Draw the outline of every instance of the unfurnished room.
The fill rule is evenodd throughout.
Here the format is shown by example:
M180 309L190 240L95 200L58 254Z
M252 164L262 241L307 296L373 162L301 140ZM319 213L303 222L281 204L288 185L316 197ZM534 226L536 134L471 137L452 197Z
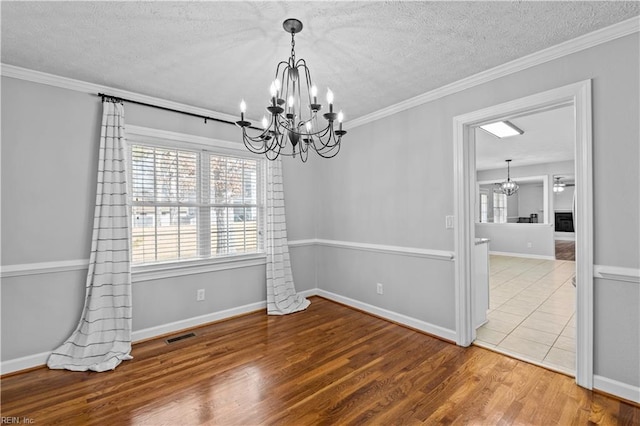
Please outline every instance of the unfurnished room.
M640 4L636 1L33 1L0 1L0 368L1 424L128 425L393 425L416 424L505 425L640 425Z

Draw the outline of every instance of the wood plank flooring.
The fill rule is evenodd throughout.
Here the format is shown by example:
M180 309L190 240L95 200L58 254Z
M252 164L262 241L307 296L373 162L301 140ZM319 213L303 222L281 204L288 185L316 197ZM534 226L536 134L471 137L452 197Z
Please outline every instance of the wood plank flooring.
M555 256L556 260L568 260L575 261L575 241L569 241L555 240Z
M195 425L206 424L227 425L404 424L523 424L540 425L605 424L640 425L640 408L578 387L571 378L477 347L462 348L318 297L314 297L307 311L283 317L268 317L262 311L195 329L196 336L168 345L162 340L154 340L133 345L133 360L122 363L115 371L103 373L50 370L44 368L1 378L2 416L26 418L38 425Z

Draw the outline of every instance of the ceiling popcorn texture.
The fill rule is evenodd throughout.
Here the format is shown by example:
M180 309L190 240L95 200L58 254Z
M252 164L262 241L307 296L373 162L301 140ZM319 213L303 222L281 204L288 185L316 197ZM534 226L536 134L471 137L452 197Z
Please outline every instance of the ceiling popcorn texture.
M3 63L152 96L234 115L238 114L240 100L244 98L248 105L247 117L262 117L277 63L289 58L291 37L281 28L285 18L299 18L305 27L296 37L296 55L306 60L323 100L328 85L335 94L335 105L345 111L346 120L357 118L485 70L638 15L640 11L639 2L501 2L444 2L1 2L1 59Z

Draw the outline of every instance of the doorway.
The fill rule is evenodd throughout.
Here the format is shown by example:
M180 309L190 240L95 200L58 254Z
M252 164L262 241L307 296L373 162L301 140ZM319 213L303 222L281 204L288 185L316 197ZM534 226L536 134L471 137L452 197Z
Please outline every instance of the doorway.
M454 190L456 274L456 324L457 344L464 346L470 345L477 338L474 323L474 273L477 261L474 257L476 209L475 197L476 189L475 150L475 128L480 124L498 120L507 117L514 117L563 105L570 105L575 115L575 176L577 192L575 207L576 228L575 232L576 256L576 310L575 314L576 356L576 381L579 385L591 389L593 381L593 268L591 134L591 82L588 80L463 115L454 118Z
M575 148L573 104L550 107L544 110L497 121L513 126L519 130L506 136L483 130L483 126L475 127L476 210L475 237L488 240L488 252L474 251L475 261L488 263L488 285L475 276L476 297L481 286L489 291L489 304L481 324L476 323L476 338L474 344L569 375L575 376L575 288L572 284L575 273L575 259L560 259L568 250L558 251L557 234L568 240L568 232L560 232L556 215L568 213L571 222L571 200L574 187L569 187L567 177L562 180L562 187L557 176L570 176L574 174ZM507 179L507 172L515 189L504 191L501 186ZM510 169L505 169L505 159L509 159Z

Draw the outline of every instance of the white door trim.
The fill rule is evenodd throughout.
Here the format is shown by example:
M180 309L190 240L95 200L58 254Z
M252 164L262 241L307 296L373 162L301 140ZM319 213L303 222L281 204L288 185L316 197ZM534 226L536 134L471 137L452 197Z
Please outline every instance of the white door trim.
M473 128L483 122L516 116L526 112L558 105L573 105L575 114L575 167L577 199L576 208L576 278L577 282L576 343L576 383L590 390L593 385L593 193L592 170L592 125L591 80L587 80L454 117L453 121L454 157L455 263L456 331L456 344L463 346L469 346L475 338L475 330L472 325L471 304L471 272L473 268L473 258L471 254L475 236L474 225L474 206L471 199L476 195L470 191L475 185L475 148Z

